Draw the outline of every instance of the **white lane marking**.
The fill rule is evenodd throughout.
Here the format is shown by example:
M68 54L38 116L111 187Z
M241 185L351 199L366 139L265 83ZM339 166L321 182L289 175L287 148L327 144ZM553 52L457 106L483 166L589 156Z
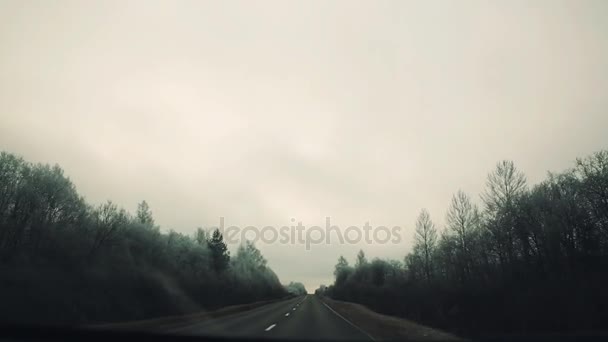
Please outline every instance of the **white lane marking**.
M294 311L297 309L294 307L293 310Z
M287 313L286 312L285 317L287 317L291 314L289 313Z
M370 340L375 341L375 339L369 334L362 329L357 326L348 320L331 308L331 307L321 300L320 300L322 304L326 307L332 312L336 315L355 328L367 336Z
M265 331L269 331L274 328L277 324L273 324L271 325L265 329Z

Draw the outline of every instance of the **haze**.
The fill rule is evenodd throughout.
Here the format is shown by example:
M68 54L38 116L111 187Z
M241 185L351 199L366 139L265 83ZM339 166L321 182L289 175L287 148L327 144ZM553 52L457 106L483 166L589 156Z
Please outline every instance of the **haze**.
M460 188L477 200L487 174L500 159L512 159L533 184L544 178L547 171L562 171L576 158L607 147L608 29L606 1L543 1L393 1L221 1L140 2L106 1L4 1L0 3L0 148L36 162L59 163L89 202L100 203L110 199L131 211L145 198L162 228L186 233L218 224L221 216L231 225L290 225L292 217L306 225L324 225L326 215L340 227L363 224L401 226L402 243L381 245L320 245L306 251L303 245L257 244L283 282L302 281L310 291L332 281L333 266L341 253L350 259L364 246L369 258L402 258L410 249L414 223L419 210L426 207L441 228L451 195Z

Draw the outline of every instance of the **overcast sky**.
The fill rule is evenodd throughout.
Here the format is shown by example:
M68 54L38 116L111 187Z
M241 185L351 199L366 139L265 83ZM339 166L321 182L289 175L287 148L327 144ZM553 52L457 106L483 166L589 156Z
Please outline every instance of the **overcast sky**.
M339 227L364 224L402 226L403 242L395 244L313 246L309 252L301 245L257 244L283 282L303 281L311 292L321 283L331 284L334 264L341 253L352 261L359 247L365 249L369 257L402 258L410 249L415 219L421 208L428 208L434 221L442 228L449 199L460 188L478 201L487 174L501 158L513 160L533 185L544 178L548 170L560 171L571 166L574 159L608 147L608 1L329 1L312 1L0 1L0 149L21 155L31 162L59 163L91 204L111 200L132 211L143 198L148 201L161 228L191 234L196 227L218 225L220 216L230 225L290 225L292 217L305 225L324 224L326 215Z

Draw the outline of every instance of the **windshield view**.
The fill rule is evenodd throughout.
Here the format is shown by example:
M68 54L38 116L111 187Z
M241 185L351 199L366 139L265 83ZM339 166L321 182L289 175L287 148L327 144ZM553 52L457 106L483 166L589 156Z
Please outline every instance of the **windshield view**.
M608 337L608 2L587 0L331 1L143 1L2 0L0 6L0 340L122 339L178 339L381 340L461 341L490 338Z

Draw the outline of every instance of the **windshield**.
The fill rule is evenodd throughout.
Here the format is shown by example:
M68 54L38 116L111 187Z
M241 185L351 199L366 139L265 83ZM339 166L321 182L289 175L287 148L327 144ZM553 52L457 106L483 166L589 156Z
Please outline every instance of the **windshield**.
M569 336L608 330L608 134L608 39L608 2L600 1L293 1L4 1L0 5L0 326L58 327L99 332L137 331L155 334L313 340L347 340L392 339L455 340L492 336Z

